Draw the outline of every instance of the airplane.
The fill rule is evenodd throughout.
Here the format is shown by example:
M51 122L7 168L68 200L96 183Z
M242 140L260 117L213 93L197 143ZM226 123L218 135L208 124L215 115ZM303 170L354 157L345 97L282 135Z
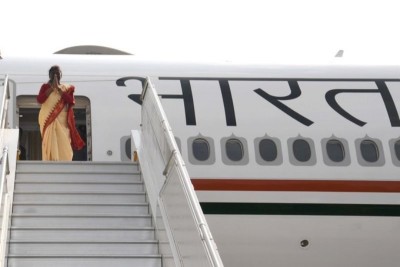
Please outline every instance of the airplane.
M364 65L342 60L322 62L317 64L275 64L167 60L153 59L132 55L86 55L54 54L47 57L3 57L0 61L0 77L7 75L16 89L16 111L19 116L14 126L21 129L20 144L26 149L25 160L41 160L41 142L37 117L40 105L35 101L40 85L48 81L48 69L53 65L58 64L63 72L62 82L75 85L75 113L77 126L87 145L85 149L75 154L73 161L132 161L132 147L131 130L140 129L141 117L141 94L146 77L150 78L156 89L170 124L193 185L225 266L397 266L400 261L400 136L400 87L399 66L391 64Z

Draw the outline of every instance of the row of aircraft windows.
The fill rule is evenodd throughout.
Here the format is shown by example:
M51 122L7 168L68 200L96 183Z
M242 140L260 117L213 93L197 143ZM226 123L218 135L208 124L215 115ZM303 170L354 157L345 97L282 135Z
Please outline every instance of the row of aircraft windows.
M360 165L365 166L383 166L385 162L382 143L380 140L372 138L362 138L355 141L356 157ZM324 164L331 166L348 166L350 163L349 143L344 139L340 138L327 138L321 140ZM316 164L315 148L313 140L309 138L296 138L288 139L289 159L292 165L311 166ZM278 165L282 164L282 152L280 140L276 138L266 137L261 138L257 138L254 142L257 163L261 165ZM215 162L214 142L210 137L199 137L189 138L188 142L189 154L189 160L192 164L209 165ZM222 153L222 162L228 165L244 165L248 163L247 142L244 138L233 137L229 138L225 138L221 141ZM392 139L389 143L393 164L400 167L400 138Z

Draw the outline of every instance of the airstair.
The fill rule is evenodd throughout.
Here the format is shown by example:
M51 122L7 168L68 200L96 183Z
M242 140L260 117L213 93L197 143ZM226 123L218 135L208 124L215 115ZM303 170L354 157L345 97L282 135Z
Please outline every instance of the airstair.
M8 257L8 267L44 267L48 266L67 267L94 266L98 267L123 266L161 267L161 257L158 253L158 243L155 239L155 231L149 211L149 204L146 200L143 182L138 171L138 166L129 162L123 163L68 162L64 163L43 162L26 162L21 161L17 163Z
M16 116L15 107L15 85L9 84L7 75L0 89L3 97L0 101L0 212L1 218L0 251L0 267L84 267L126 267L179 267L186 266L223 267L222 261L200 206L167 119L150 78L143 79L142 108L142 121L141 128L131 132L133 162L59 162L17 161L18 130L12 118Z

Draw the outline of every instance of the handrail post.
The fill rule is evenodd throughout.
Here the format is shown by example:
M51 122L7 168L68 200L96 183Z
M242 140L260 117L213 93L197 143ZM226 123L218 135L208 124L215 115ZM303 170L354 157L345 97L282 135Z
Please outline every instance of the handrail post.
M5 126L6 122L7 108L6 101L9 97L10 96L9 89L8 75L6 75L3 84L3 92L1 100L0 118L1 120L1 129L4 129L6 125Z
M168 173L171 165L175 156L176 152L176 150L173 150L170 155L169 159L166 166L165 167L164 172L163 170L163 175L166 176L167 176Z
M5 147L3 150L3 154L0 162L1 164L0 190L1 195L2 196L5 187L7 191L6 178L6 174L10 173L9 172L8 159L8 147ZM0 208L2 205L2 198L1 196L0 198Z

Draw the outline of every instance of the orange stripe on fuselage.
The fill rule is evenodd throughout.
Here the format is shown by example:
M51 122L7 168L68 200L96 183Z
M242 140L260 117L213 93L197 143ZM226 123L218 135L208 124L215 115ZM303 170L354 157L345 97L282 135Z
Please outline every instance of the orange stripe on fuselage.
M204 191L298 191L321 192L365 192L388 193L400 193L400 181L363 181L353 180L349 181L341 180L276 180L232 179L198 179L194 178L191 180L195 190Z

